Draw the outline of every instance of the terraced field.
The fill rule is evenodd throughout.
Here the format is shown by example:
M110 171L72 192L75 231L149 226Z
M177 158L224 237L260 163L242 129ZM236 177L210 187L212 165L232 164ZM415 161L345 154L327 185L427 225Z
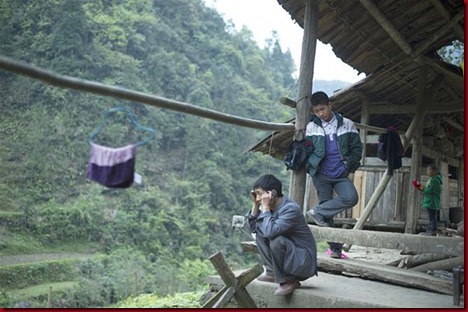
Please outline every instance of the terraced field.
M42 254L15 255L0 256L0 266L1 266L30 263L52 260L77 259L89 257L91 254L75 253L44 253Z

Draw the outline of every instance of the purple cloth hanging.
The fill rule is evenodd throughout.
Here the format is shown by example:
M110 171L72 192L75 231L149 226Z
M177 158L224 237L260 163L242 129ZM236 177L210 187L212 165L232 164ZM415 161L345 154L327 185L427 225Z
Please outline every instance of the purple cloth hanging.
M129 145L117 148L111 148L91 143L90 157L87 169L87 178L110 188L128 188L133 184L135 167L136 151L136 145Z

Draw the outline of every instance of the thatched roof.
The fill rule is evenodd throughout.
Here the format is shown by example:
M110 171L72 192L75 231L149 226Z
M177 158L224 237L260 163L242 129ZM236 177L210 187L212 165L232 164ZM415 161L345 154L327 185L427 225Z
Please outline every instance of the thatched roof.
M353 1L331 0L319 0L318 40L331 45L337 57L357 70L366 74L366 78L353 85L330 96L336 110L356 122L361 122L362 102L367 101L369 105L370 118L369 125L384 128L393 125L403 132L407 129L414 115L417 101L419 73L422 66L428 66L426 89L430 89L440 73L444 80L439 86L433 103L424 122L423 136L432 138L434 143L431 147L447 154L447 145L452 144L463 152L464 120L464 83L461 68L444 62L438 55L436 51L456 40L464 42L464 3L459 0L381 0L377 1L367 0ZM273 142L267 138L251 149L280 157L292 139L292 132L287 133L276 133ZM277 0L294 21L303 27L305 0Z

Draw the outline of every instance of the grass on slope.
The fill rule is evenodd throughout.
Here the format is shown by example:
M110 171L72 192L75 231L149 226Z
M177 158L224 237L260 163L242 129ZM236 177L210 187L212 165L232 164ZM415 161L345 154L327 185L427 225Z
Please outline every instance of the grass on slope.
M33 298L43 297L47 297L51 288L52 297L57 293L61 293L65 292L79 284L76 282L57 282L55 283L47 283L30 287L17 290L10 290L10 293L15 297L25 300Z

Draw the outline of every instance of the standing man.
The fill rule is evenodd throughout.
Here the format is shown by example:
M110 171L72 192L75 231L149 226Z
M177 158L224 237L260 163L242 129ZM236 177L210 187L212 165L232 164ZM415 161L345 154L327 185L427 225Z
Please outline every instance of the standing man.
M317 254L315 241L302 212L297 203L282 194L282 183L273 175L267 174L260 177L254 184L251 195L253 205L248 217L251 232L255 234L255 240L265 268L265 274L261 275L256 279L265 282L279 283L279 286L274 295L285 295L291 293L297 288L301 286L300 282L317 274Z
M350 119L332 111L332 105L326 93L320 91L312 94L311 99L312 110L314 115L306 127L306 144L308 151L308 160L306 166L307 172L311 176L318 195L319 203L306 213L308 220L312 219L318 226L329 227L335 227L333 217L341 212L354 206L358 201L358 195L353 183L348 177L349 173L354 173L359 166L362 155L362 144L356 127ZM343 243L328 242L331 250L331 258L341 258ZM334 191L337 196L333 196Z

